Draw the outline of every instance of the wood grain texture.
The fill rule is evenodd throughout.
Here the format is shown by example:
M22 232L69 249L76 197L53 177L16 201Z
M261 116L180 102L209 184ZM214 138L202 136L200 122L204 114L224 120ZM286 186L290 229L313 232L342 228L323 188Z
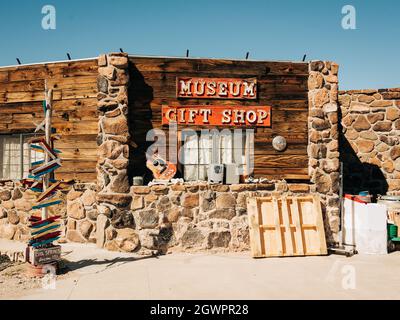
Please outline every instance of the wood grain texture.
M187 59L130 57L131 66L130 75L131 86L129 92L130 127L134 129L131 134L137 142L144 145L146 134L149 129L156 128L166 131L167 127L161 125L162 115L161 110L163 105L175 106L204 105L216 105L215 99L184 99L176 97L176 77L233 78L257 78L258 86L258 99L251 101L218 99L218 105L229 106L272 106L272 128L255 128L255 177L298 179L308 180L308 159L307 154L308 132L308 63L221 60L215 59ZM284 152L277 152L272 147L272 139L278 135L282 135L287 139L288 147ZM191 130L200 130L208 127L204 126L190 126ZM234 129L239 127L215 127L222 130L227 128ZM183 125L178 129L184 129Z
M73 179L84 182L92 182L96 180L97 146L96 141L98 120L97 103L97 60L80 61L20 66L5 68L0 68L0 134L25 133L32 133L36 127L34 123L40 123L44 117L42 103L44 96L45 80L49 88L54 90L53 101L53 126L61 136L61 140L55 142L55 147L61 151L62 167L56 172L56 177L60 179Z

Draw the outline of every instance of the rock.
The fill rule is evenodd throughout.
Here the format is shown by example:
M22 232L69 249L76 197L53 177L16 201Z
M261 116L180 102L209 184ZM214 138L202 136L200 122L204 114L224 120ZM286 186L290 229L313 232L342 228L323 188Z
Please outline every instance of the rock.
M98 210L94 209L89 209L91 210L86 210L86 215L90 220L95 221L96 221L99 214Z
M330 191L332 184L331 180L329 175L325 174L318 170L316 170L314 175L313 182L316 184L316 188L317 192L322 193L327 193Z
M80 223L79 229L81 234L84 238L88 239L93 229L93 224L88 221L84 221Z
M322 108L323 106L329 102L329 91L325 89L318 89L314 95L314 106L318 108Z
M144 208L144 198L141 196L133 196L132 202L131 205L131 210L139 210Z
M108 79L109 80L115 80L116 76L116 69L111 66L107 66L109 67L99 67L98 69L99 75L100 75ZM107 93L107 91L104 92Z
M120 170L117 175L111 178L110 187L110 189L112 192L124 194L122 193L128 193L130 188L128 179L127 170Z
M225 230L221 229L223 230L215 230L211 231L208 235L207 242L207 246L209 249L214 248L227 248L229 245L231 239L231 235L229 230Z
M117 159L115 160L111 160L110 163L113 167L119 170L127 169L127 168L129 164L129 160L125 159Z
M119 156L122 152L122 147L120 143L116 141L112 140L106 140L98 149L98 156L100 160L103 159L110 159L112 160L118 158Z
M143 195L145 194L149 194L151 191L150 187L146 186L135 186L131 187L131 192L135 194Z
M184 248L202 247L205 239L205 236L201 230L192 226L189 226L186 231L182 236L181 239L181 243Z
M179 218L181 215L181 209L178 207L172 207L168 212L167 217L168 221L172 223L177 222Z
M8 219L9 223L16 225L20 222L20 219L18 215L14 210L10 210L8 213Z
M326 158L327 150L327 149L326 145L320 144L312 144L310 145L309 146L309 153L312 158L317 159L322 159Z
M3 201L1 202L1 206L6 209L11 209L15 208L14 202L13 200L9 200L7 201Z
M169 188L167 186L161 185L153 185L155 186L151 186L151 191L155 193L155 194L162 195L168 194Z
M392 122L390 121L379 121L373 126L373 130L376 131L391 131L392 127Z
M106 77L99 75L97 78L97 86L98 92L101 92L107 94L108 92L108 81Z
M220 193L216 198L216 208L219 209L228 209L232 208L234 209L236 204L236 200L234 196L232 194L228 193Z
M6 218L7 216L7 210L5 208L1 207L0 208L0 219Z
M104 117L103 120L102 124L104 133L108 134L117 135L128 135L129 131L128 125L127 123L127 119L124 115L120 115L120 116L112 118Z
M26 226L22 225L18 225L16 230L13 239L17 241L22 241L24 242L29 240L31 236L30 233L30 229Z
M97 206L97 208L98 214L102 214L106 216L107 217L111 217L112 213L112 211L110 207L101 205L99 206Z
M310 72L310 74L308 80L308 86L309 90L318 89L322 88L324 83L324 79L322 75L318 72Z
M93 205L96 201L96 192L92 190L88 189L83 194L81 199L84 206L89 206Z
M211 185L210 188L212 191L219 192L228 192L229 190L229 186L227 185L220 185L216 184L218 185Z
M107 66L107 56L105 54L101 54L98 59L98 66L101 67Z
M381 121L384 120L384 113L371 113L373 114L368 114L367 116L368 120L371 124L375 124L377 121Z
M121 251L126 252L133 252L138 247L140 242L139 237L135 230L128 228L124 228L126 229L121 229L117 230L117 235L115 239L115 241L119 247Z
M149 229L154 228L158 226L159 218L158 213L153 209L149 209L145 210L137 211L133 214L138 218L136 222L137 222L138 227L142 229Z
M128 66L128 57L124 56L118 56L110 55L108 58L110 64L120 69L126 69Z
M372 140L373 141L378 140L378 137L375 132L371 131L366 131L368 132L361 132L360 137L368 140Z
M331 127L329 122L328 121L317 118L316 118L312 120L312 127L315 129L320 131L328 129Z
M230 185L230 190L233 192L237 192L252 191L256 191L257 189L257 185L255 184L237 184L233 185Z
M17 227L14 225L8 224L4 224L6 225L0 225L0 239L12 240L14 237Z
M32 204L28 201L24 199L18 199L14 201L15 208L20 211L22 211L29 212L32 208Z
M356 120L353 124L353 128L358 131L360 132L361 131L367 130L371 128L371 126L367 119L364 115L359 115Z
M68 230L66 234L66 237L68 241L79 243L85 243L86 241L86 239L82 237L82 235L76 230Z
M103 203L108 203L119 207L124 208L129 206L132 200L132 196L128 194L108 193L98 193L96 196L98 202L100 203L105 202Z
M357 141L357 144L359 152L363 153L367 153L371 152L374 148L374 146L375 146L373 141L365 140L361 140Z
M10 191L8 190L1 190L0 193L0 200L2 201L6 201L10 200L12 196Z
M114 228L110 227L108 228L107 228L105 233L106 237L107 240L110 241L116 238L117 236L117 232Z
M310 185L306 184L288 184L289 191L295 193L309 193L310 191Z
M376 99L372 96L370 96L362 94L358 96L358 101L360 102L369 104L375 100Z
M157 250L158 248L158 239L159 231L157 230L152 230L146 229L140 231L139 234L140 243L142 247L153 250Z
M118 108L107 112L105 112L105 116L109 118L113 118L121 115L122 113L120 108Z
M310 70L313 71L321 71L323 70L325 66L324 62L320 61L312 61L310 64Z
M102 248L104 245L106 239L105 238L105 231L109 224L109 220L108 219L105 215L101 214L100 214L97 219L96 228L96 241L97 247Z
M393 102L389 100L377 100L371 103L371 107L375 108L388 107L393 105Z
M400 146L397 146L393 147L390 151L390 156L392 160L397 160L400 156Z
M81 191L77 191L72 188L68 193L66 199L69 201L73 201L80 197L82 194L82 192Z
M388 108L386 114L386 119L392 121L396 120L400 118L400 110L398 108L392 107L393 108Z
M392 161L388 160L384 162L383 161L382 168L388 173L393 173L394 169L394 163Z
M67 230L76 230L76 220L69 218L67 221Z
M211 211L208 213L208 217L211 219L216 219L214 218L221 219L225 219L229 220L236 216L235 209L233 208L226 208L222 209L215 209Z
M232 219L230 224L231 242L231 247L235 249L239 249L248 250L250 246L249 231L248 219L247 215L242 216L236 217Z
M85 218L85 210L82 204L79 200L74 200L76 201L67 201L67 214L68 216L77 220L80 220Z
M312 131L309 136L310 141L314 143L318 143L322 142L322 137L319 131L312 130Z
M193 208L199 206L199 195L197 194L186 194L182 197L181 204L184 208Z
M351 101L351 97L348 95L340 95L339 97L339 101L340 105L344 107L345 108L349 108L350 106Z
M18 188L17 188L13 190L12 193L12 199L15 200L19 199L23 197L23 195L20 189Z
M370 106L368 104L356 102L351 102L350 108L350 112L355 113L369 113L370 111Z
M135 228L135 223L134 218L131 212L129 211L125 211L117 210L113 215L111 221L111 223L113 227L118 229L123 228Z
M111 240L113 241L109 241L105 243L104 248L109 251L113 251L116 252L120 251L120 250L119 246L115 240Z
M157 201L159 196L154 194L149 194L144 196L145 205L148 206Z

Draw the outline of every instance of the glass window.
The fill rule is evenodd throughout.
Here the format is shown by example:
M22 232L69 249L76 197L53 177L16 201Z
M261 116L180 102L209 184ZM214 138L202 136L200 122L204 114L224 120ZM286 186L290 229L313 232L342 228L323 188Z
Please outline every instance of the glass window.
M16 180L26 178L29 176L30 163L44 159L44 154L32 151L28 140L34 135L26 134L17 134L13 135L0 135L0 180Z
M207 172L210 164L237 164L240 174L243 174L244 166L246 159L246 147L249 152L248 146L251 134L248 130L225 130L220 131L214 130L204 130L196 132L192 131L182 134L183 153L183 160L182 158L184 181L208 180Z

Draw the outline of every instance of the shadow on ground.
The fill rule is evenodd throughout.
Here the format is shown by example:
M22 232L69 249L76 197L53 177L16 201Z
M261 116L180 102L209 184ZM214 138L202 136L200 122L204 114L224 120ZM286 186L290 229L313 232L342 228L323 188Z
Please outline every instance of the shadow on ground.
M63 258L62 265L60 268L60 274L66 274L66 273L78 270L82 268L93 266L101 266L105 265L105 269L112 267L117 264L122 265L129 263L147 259L154 258L158 259L158 256L154 256L134 257L120 257L112 259L106 259L100 260L96 259L86 259L78 261L69 261Z

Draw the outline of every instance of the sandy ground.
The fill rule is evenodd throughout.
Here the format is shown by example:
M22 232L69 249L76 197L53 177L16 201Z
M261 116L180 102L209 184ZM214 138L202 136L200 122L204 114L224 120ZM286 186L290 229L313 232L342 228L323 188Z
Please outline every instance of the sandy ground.
M382 256L365 256L357 255L350 258L335 255L319 257L252 259L248 253L232 254L196 254L178 253L157 257L143 257L127 254L109 252L89 245L65 244L63 248L64 258L69 260L68 266L71 271L57 279L53 288L43 289L41 285L37 289L29 285L24 289L25 283L14 274L2 292L1 299L58 299L62 300L75 299L122 299L126 300L139 299L236 299L240 300L255 299L400 299L400 252Z

